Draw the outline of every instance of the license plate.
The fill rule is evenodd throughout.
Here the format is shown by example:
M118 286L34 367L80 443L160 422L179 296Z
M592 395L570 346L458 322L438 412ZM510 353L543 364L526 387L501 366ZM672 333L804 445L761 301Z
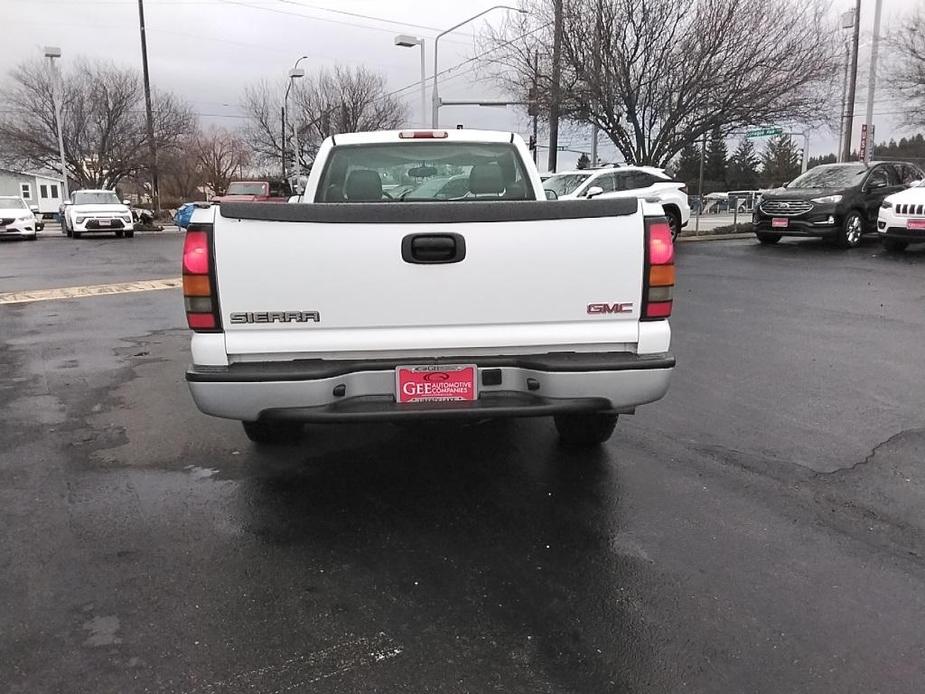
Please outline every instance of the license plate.
M916 230L925 230L925 218L921 219L911 219L907 220L907 229Z
M396 395L398 403L465 401L473 401L477 399L476 377L478 369L473 365L433 365L431 366L401 366L396 369Z
M786 229L789 225L789 220L786 218L772 218L772 228L781 228Z

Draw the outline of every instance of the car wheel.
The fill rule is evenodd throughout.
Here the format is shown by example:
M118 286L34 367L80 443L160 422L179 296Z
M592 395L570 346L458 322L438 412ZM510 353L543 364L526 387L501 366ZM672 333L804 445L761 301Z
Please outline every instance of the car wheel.
M276 444L297 441L301 432L301 425L297 423L287 422L245 421L242 423L246 436L252 441L259 444Z
M611 436L615 428L619 415L595 413L578 415L572 414L554 416L555 423L561 442L567 445L578 446L594 446L606 442Z
M74 231L72 231L70 235L72 238L76 239L80 239L82 235L82 232Z
M777 234L772 234L760 232L756 232L756 236L759 242L764 245L772 245L778 243L781 239L783 235Z
M123 230L116 230L115 233L116 238L123 238L124 236L125 235Z
M25 238L28 238L26 239L31 241L35 241L37 240L37 236L38 235L34 234Z
M681 232L681 218L679 213L673 210L667 210L666 215L671 233L672 240L676 241Z
M908 242L895 239L883 238L882 241L884 248L889 252L901 252L905 250L908 245Z
M863 220L860 214L856 211L849 211L845 217L843 225L836 237L836 244L842 249L854 248L860 245L863 232Z
M125 238L133 238L134 236L134 230L128 230L124 231Z

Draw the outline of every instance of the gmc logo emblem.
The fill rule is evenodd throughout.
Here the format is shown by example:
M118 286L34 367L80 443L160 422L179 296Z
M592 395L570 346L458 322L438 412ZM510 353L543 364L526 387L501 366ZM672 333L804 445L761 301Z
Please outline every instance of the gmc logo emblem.
M591 315L606 314L624 314L633 312L633 303L616 303L612 304L602 303L593 303L587 305L587 313Z

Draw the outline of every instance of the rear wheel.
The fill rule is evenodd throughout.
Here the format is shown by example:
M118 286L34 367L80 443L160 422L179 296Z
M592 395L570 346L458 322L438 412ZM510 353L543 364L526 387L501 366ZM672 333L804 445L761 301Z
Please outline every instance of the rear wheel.
M299 438L301 431L301 425L289 422L242 421L245 433L250 440L259 444L276 444L294 441Z
M905 250L908 245L908 242L895 239L883 238L882 242L885 249L890 252L901 252Z
M759 242L764 245L772 245L778 243L781 239L783 235L777 234L772 234L761 232L756 232L756 236Z
M619 415L595 413L593 414L569 415L558 415L554 417L555 423L561 442L567 445L578 446L594 446L606 442L611 436L615 428Z
M836 244L842 249L854 248L860 245L863 232L863 220L860 214L856 211L849 211L845 217L843 225L835 238Z
M666 214L667 219L671 232L672 240L676 241L681 232L681 220L680 213L672 209L667 209Z

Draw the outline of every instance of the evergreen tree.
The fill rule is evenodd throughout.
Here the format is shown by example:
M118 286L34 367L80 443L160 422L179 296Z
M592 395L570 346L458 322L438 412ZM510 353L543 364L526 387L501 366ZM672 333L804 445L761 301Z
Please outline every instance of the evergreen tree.
M801 166L801 157L799 149L788 134L769 139L765 149L760 156L762 167L762 182L767 187L777 187L792 180L800 174Z
M724 136L721 133L718 125L713 128L707 145L705 162L704 175L705 180L710 182L708 187L714 190L722 190L726 187L727 159L728 152Z
M696 193L699 177L700 155L700 149L698 145L694 143L690 143L682 149L676 163L674 176L677 179L684 182L687 186L690 193Z
M589 156L586 153L582 152L577 160L576 169L585 169L589 168L591 164Z
M730 159L727 174L727 179L731 189L748 190L757 189L759 178L758 169L760 161L756 153L753 141L745 138L740 143Z

